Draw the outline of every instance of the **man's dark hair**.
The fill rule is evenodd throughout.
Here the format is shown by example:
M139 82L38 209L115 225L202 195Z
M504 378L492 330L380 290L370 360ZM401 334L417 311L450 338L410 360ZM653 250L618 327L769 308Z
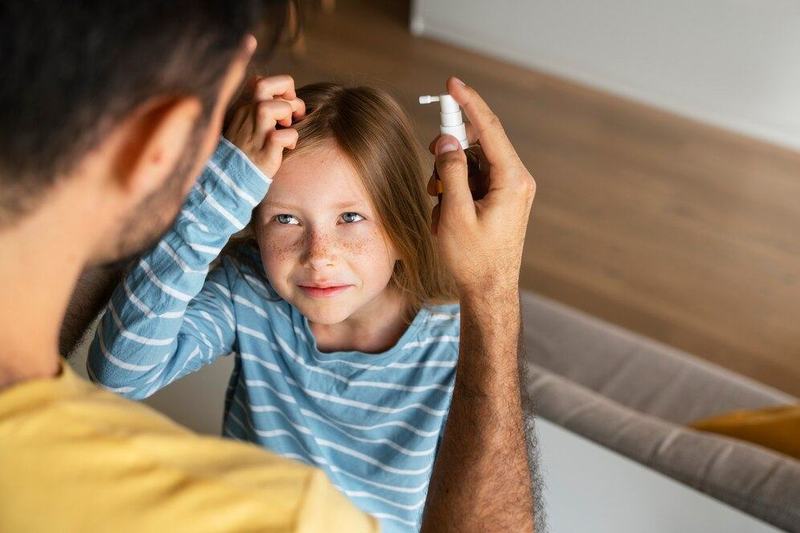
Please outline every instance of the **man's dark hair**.
M278 40L287 18L287 0L1 0L0 5L0 228L30 211L59 176L69 172L88 150L95 146L119 119L150 98L193 95L202 101L206 119L212 110L224 75L248 31L257 35L260 51L271 50Z

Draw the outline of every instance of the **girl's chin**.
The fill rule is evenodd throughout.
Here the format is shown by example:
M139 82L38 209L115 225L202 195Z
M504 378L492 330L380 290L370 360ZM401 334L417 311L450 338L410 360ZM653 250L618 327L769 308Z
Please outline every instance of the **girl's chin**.
M330 306L331 308L325 309L318 305L310 305L303 303L293 303L293 304L311 323L323 325L334 325L342 322L349 318L351 313L340 305L336 306Z

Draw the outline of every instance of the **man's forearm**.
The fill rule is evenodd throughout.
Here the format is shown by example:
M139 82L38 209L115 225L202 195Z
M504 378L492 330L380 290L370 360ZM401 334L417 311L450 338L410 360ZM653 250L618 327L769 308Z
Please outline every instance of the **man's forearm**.
M100 311L109 300L114 289L123 277L126 266L118 265L111 267L92 267L85 269L77 283L63 319L59 339L59 353L65 357L69 356L86 333L89 327Z
M533 531L533 500L520 393L519 344L521 327L518 291L514 288L473 297L462 297L460 353L452 404L431 480L423 523L422 531Z

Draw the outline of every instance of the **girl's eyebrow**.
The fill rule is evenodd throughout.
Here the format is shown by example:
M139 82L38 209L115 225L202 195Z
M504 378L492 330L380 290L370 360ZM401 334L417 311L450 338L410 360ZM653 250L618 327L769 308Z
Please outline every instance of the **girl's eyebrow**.
M345 209L352 208L363 207L363 202L355 201L347 201L338 203L333 206L336 209Z
M296 210L299 208L296 206L265 200L261 205L262 208L273 208L291 210Z
M262 203L262 207L266 208L283 209L294 211L302 209L299 206L266 200ZM345 201L334 204L330 207L337 210L341 209L360 208L364 209L365 205L364 202L354 201Z

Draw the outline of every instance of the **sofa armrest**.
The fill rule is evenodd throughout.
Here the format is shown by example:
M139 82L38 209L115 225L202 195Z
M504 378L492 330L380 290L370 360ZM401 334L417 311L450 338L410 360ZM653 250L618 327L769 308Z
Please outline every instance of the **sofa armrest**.
M787 530L797 530L800 518L800 462L758 446L715 435L700 432L634 411L582 386L533 365L528 365L526 392L532 400L537 414L561 426L760 519Z

